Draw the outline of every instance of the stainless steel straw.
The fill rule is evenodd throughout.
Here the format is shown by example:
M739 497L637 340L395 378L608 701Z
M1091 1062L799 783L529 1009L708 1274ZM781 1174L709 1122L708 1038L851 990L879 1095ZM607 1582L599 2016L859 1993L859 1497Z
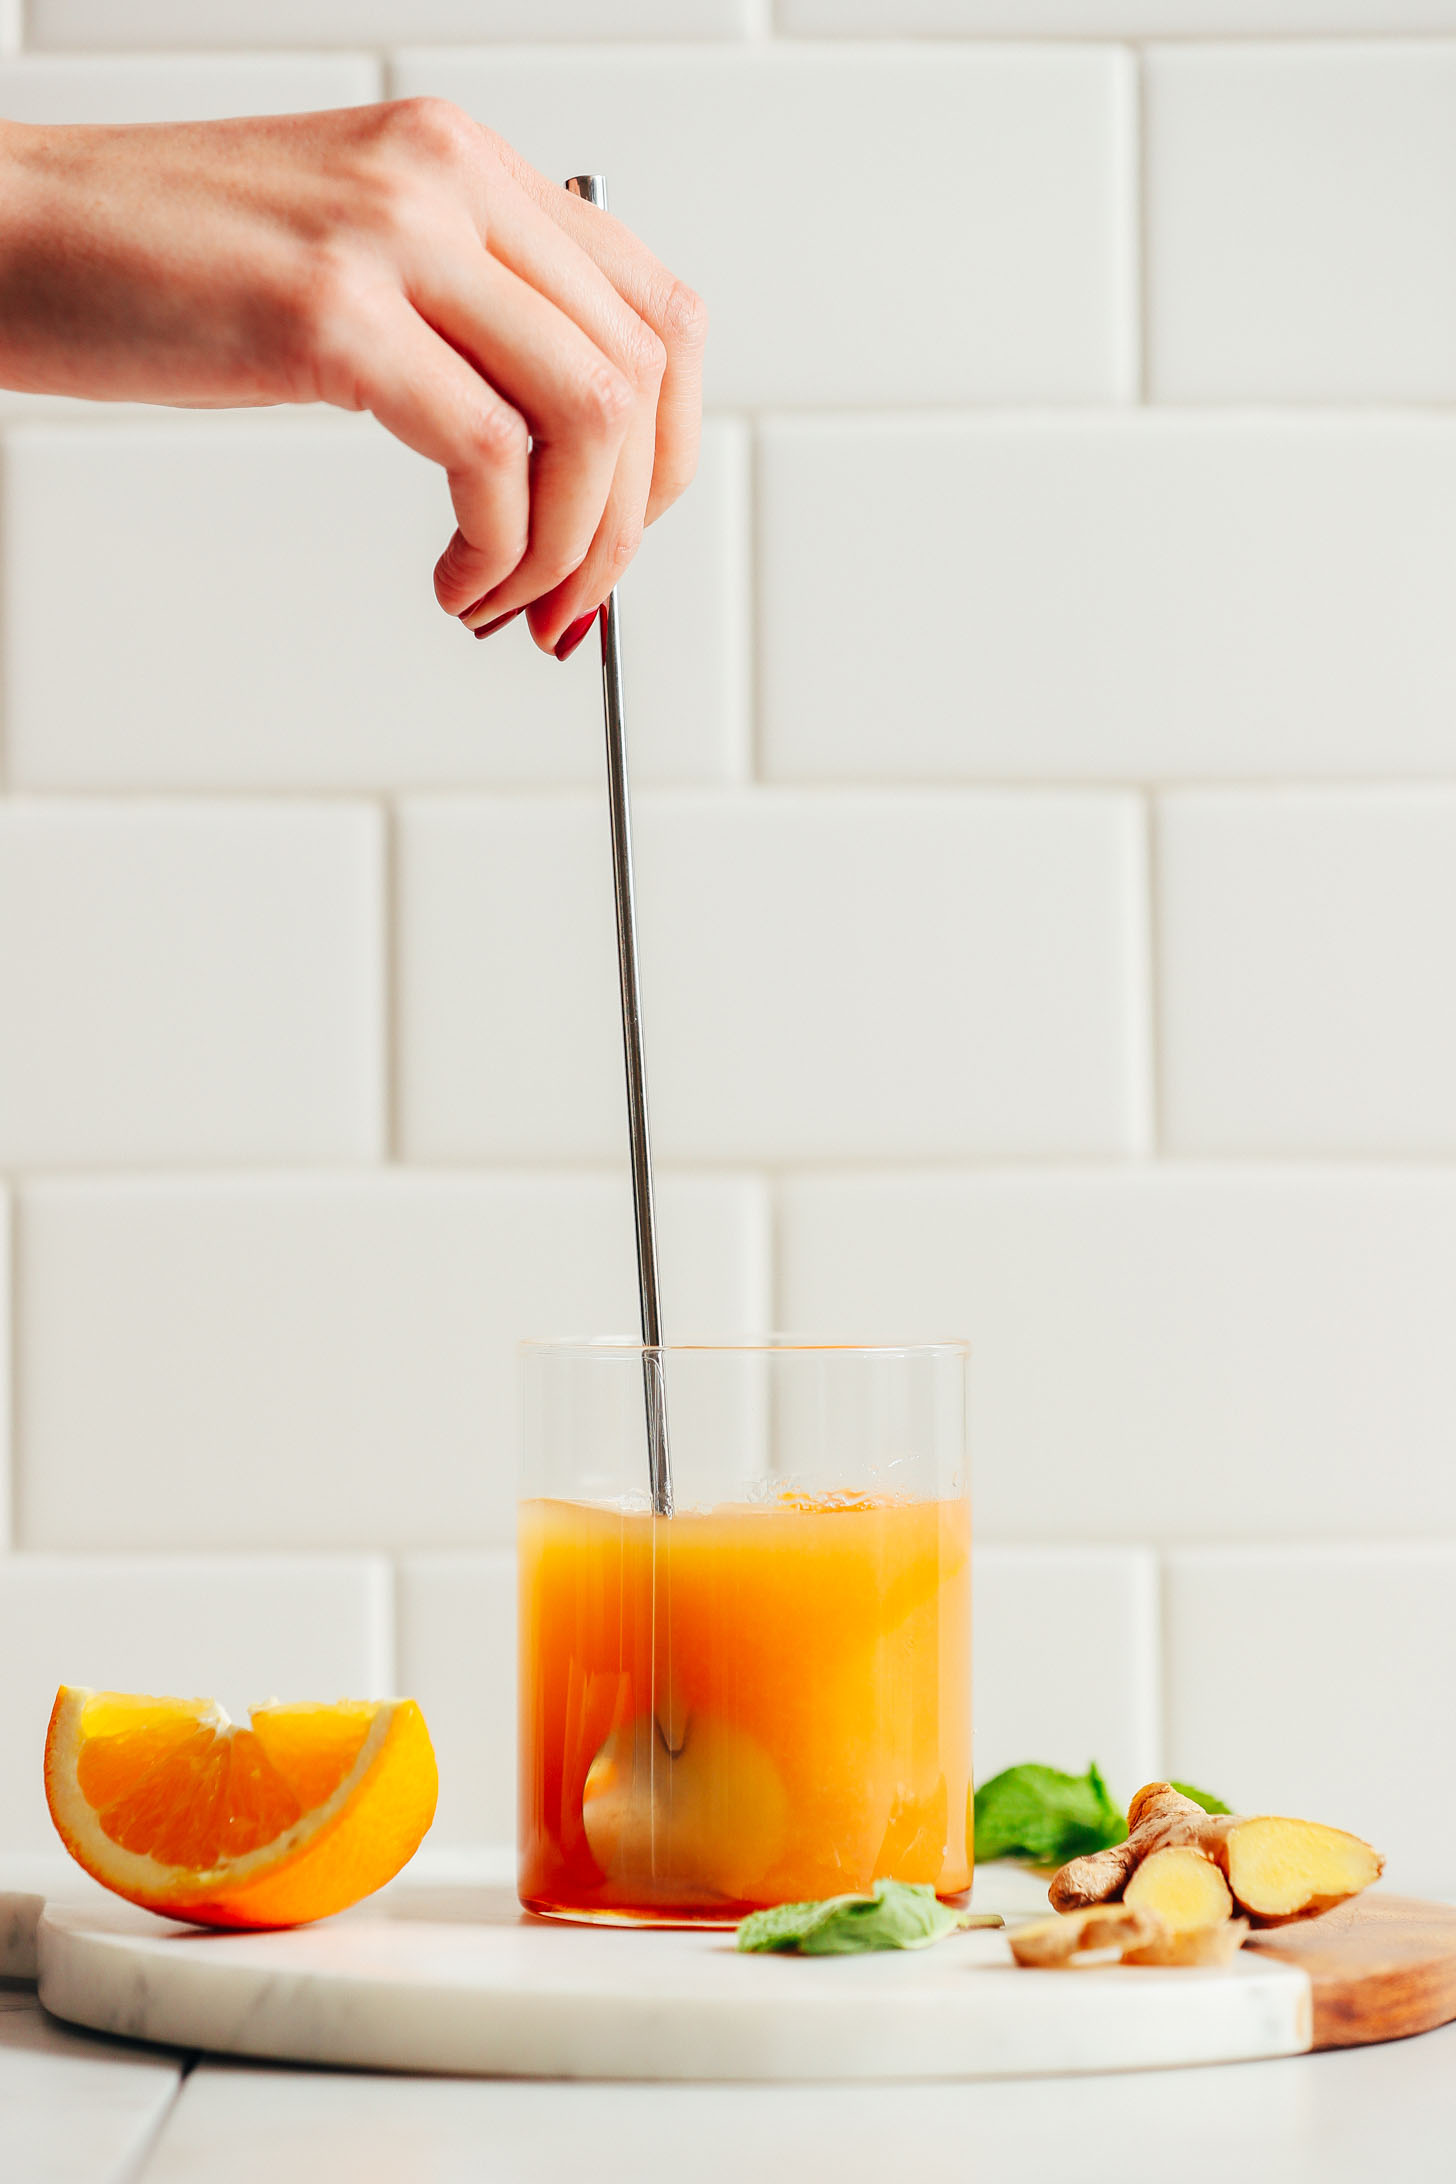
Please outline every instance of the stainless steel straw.
M654 1514L670 1517L673 1508L662 1340L655 1216L640 1003L618 600L615 588L600 610L602 670L619 971L643 1351L644 1396L651 1500ZM567 189L605 211L607 205L606 179L599 175L579 175L569 179Z

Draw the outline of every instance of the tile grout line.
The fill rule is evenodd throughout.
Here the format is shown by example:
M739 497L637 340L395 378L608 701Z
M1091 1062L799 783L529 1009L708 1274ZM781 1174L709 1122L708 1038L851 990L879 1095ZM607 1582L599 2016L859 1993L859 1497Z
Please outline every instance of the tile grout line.
M1133 218L1133 246L1135 257L1135 307L1137 315L1135 365L1137 383L1136 402L1141 409L1151 406L1151 323L1150 294L1148 124L1149 107L1146 46L1138 45L1131 48L1135 79L1134 100L1135 156Z
M202 2058L199 2051L178 2051L174 2054L179 2072L167 2101L146 2131L140 2143L118 2173L118 2184L146 2184L146 2179L152 2168L152 2158L158 2150L181 2100L190 2075Z

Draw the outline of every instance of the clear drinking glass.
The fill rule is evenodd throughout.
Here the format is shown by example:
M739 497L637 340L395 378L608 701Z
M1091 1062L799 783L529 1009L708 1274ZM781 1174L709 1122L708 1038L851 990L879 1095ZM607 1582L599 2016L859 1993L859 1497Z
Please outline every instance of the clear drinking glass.
M519 1895L537 1913L634 1923L729 1923L764 1905L868 1888L878 1876L929 1883L953 1899L971 1886L970 1523L966 1461L965 1344L853 1347L770 1339L757 1344L671 1346L664 1352L674 1514L655 1517L648 1494L642 1347L625 1340L524 1345L524 1486L519 1515Z

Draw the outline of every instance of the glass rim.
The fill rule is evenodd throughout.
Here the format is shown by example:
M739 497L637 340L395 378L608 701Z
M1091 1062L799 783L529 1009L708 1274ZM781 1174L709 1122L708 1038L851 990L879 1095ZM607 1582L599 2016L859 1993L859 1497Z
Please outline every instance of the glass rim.
M972 1346L968 1339L957 1337L928 1341L839 1341L777 1333L753 1337L702 1338L668 1342L660 1346L661 1354L774 1355L847 1355L918 1358L969 1358ZM651 1347L637 1338L625 1336L522 1338L517 1347L522 1356L536 1354L566 1356L643 1356Z

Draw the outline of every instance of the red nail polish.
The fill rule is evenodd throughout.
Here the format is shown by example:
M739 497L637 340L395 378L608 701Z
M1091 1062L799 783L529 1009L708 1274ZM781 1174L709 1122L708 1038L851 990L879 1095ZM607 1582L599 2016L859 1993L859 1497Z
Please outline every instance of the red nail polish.
M573 654L597 620L597 610L580 618L569 625L558 642L554 654L556 659L563 662Z
M517 608L474 630L473 634L477 639L486 638L517 618L525 610Z

